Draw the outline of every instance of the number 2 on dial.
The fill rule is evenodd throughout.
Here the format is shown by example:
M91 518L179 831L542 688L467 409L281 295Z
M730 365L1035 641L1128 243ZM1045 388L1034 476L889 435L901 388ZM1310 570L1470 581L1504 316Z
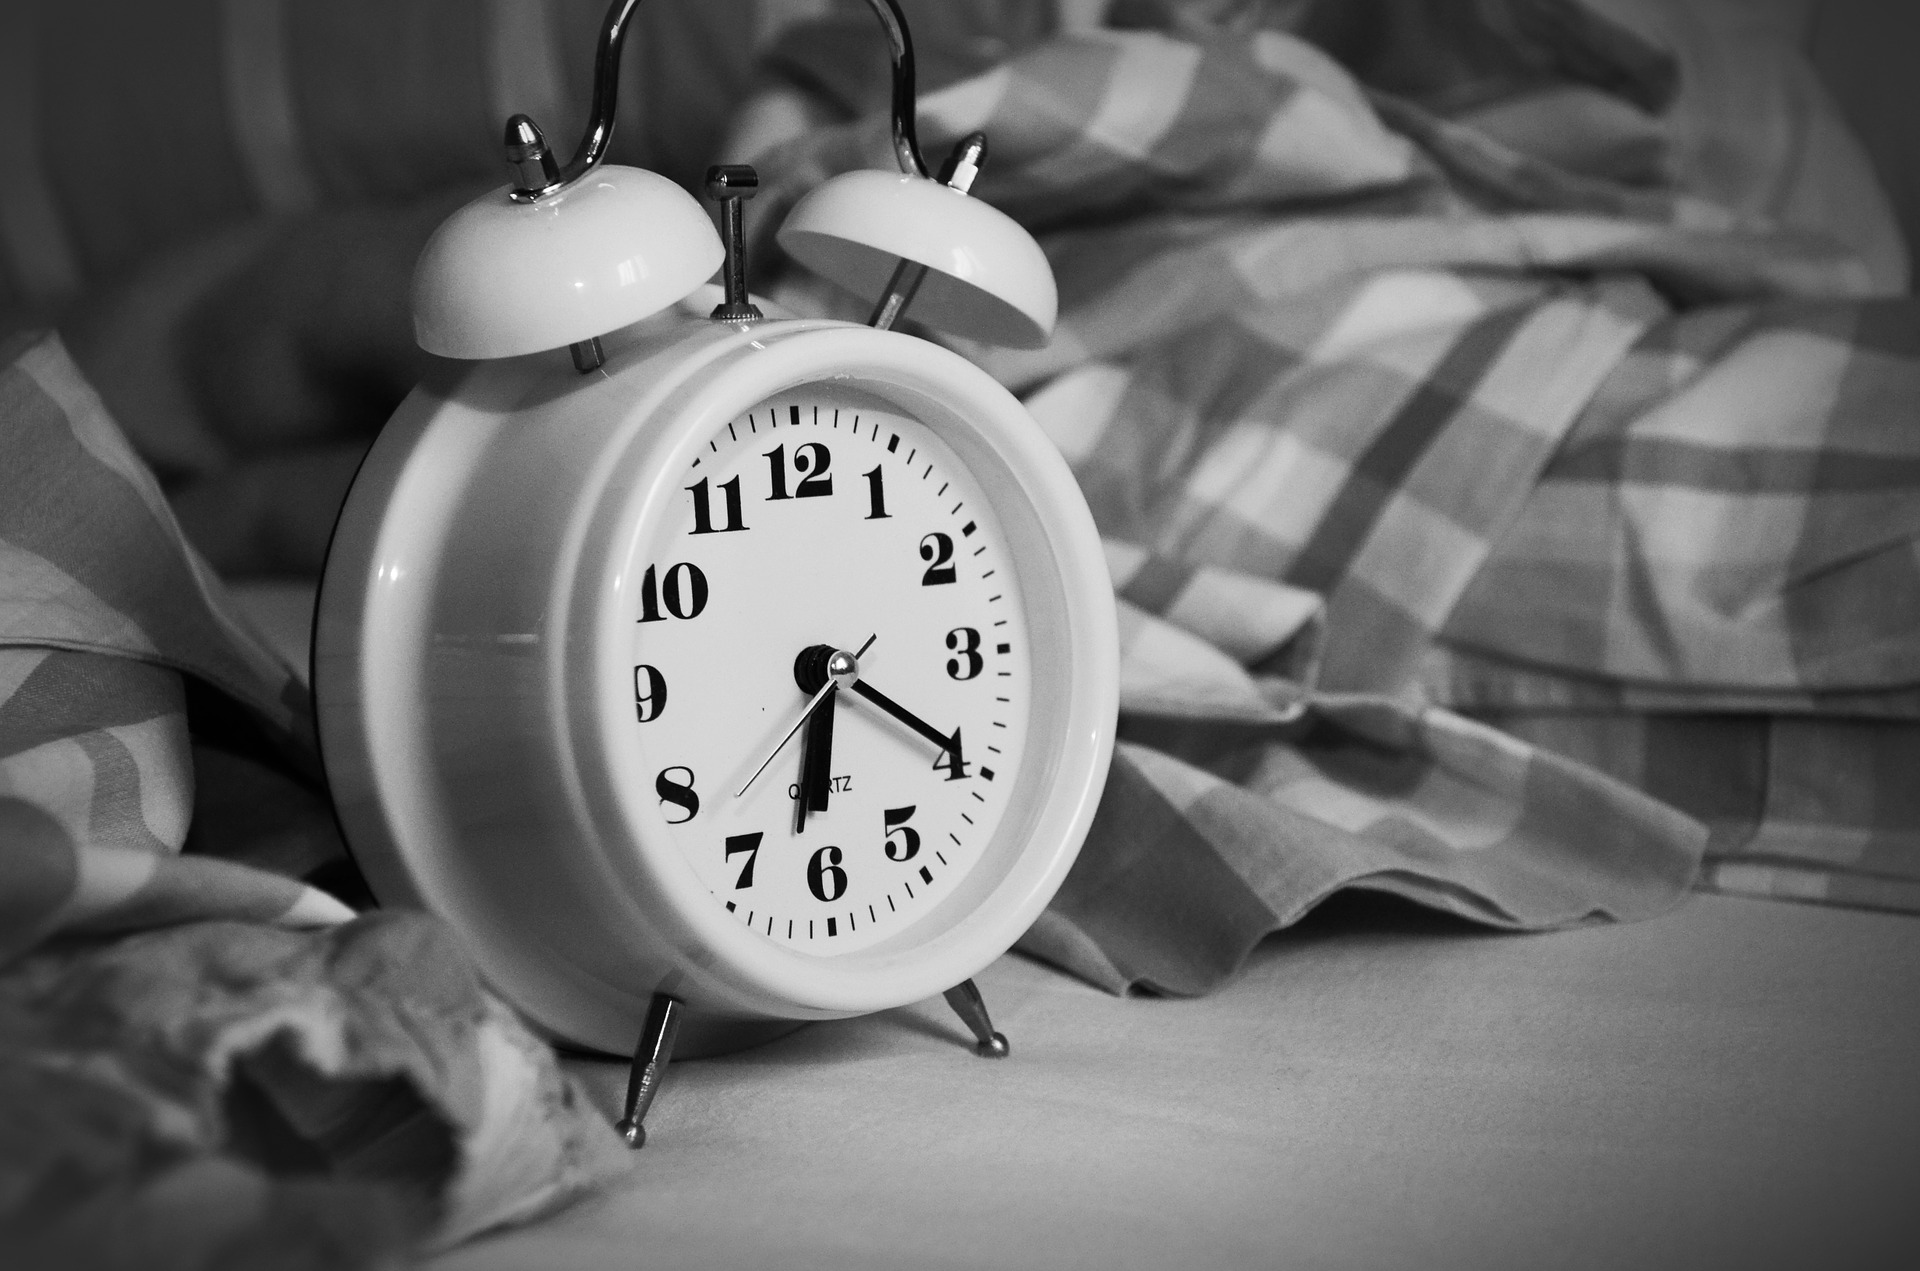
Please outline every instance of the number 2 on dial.
M952 563L954 546L951 537L944 533L933 532L922 536L919 548L920 559L929 563L922 577L922 586L929 586L955 583L958 577Z

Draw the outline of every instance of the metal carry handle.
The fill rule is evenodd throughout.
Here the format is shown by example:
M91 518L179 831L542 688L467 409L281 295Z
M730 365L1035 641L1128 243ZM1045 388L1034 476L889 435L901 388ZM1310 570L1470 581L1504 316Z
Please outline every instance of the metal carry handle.
M557 164L543 133L530 117L517 113L507 123L505 142L507 158L516 178L508 197L517 202L532 203L563 191L591 173L603 161L615 127L619 65L632 17L641 0L613 0L603 20L596 50L590 119L574 155L563 167ZM903 175L929 176L919 149L916 131L915 61L909 29L896 0L866 0L886 33L892 68L892 147Z

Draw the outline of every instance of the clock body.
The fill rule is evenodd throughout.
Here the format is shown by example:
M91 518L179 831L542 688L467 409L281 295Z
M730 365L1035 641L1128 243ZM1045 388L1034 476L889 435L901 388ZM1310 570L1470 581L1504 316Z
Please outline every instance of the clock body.
M446 367L408 398L372 449L342 511L319 597L313 673L323 756L348 845L382 901L432 909L456 928L488 980L543 1029L574 1044L624 1054L656 992L688 1006L687 1049L717 1048L778 1023L849 1016L923 999L971 977L1014 942L1056 892L1089 827L1113 748L1118 658L1111 593L1092 519L1064 463L1012 395L965 359L913 336L825 321L725 324L667 315L608 337L602 370L580 376L563 351ZM797 818L803 736L779 744L809 701L794 668L802 649L860 649L860 680L949 740L943 747L847 688L836 693L827 807Z

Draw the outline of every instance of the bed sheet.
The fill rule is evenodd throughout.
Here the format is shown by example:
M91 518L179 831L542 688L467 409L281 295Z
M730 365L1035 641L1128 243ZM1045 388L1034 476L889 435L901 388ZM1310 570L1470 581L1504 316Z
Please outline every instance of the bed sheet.
M1897 1267L1920 1245L1920 1091L1911 1066L1920 1049L1920 919L1702 895L1678 911L1641 923L1535 936L1480 935L1383 900L1345 901L1263 944L1240 978L1204 1000L1117 999L1011 954L980 980L1013 1047L1004 1064L974 1059L958 1024L937 1001L807 1030L736 1056L674 1064L649 1119L650 1138L629 1181L531 1229L479 1241L430 1264L434 1271L632 1267L1312 1268ZM609 1109L625 1083L623 1066L575 1059L569 1066Z

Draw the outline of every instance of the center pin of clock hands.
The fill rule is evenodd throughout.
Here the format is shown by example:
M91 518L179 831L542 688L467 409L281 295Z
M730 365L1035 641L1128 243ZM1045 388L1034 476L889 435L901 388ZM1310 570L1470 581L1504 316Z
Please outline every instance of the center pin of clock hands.
M858 659L870 649L877 639L875 632L855 651L836 650L824 645L813 646L803 651L796 660L796 680L800 681L815 660L819 660L819 668L815 672L822 680L798 716L772 747L734 797L742 797L796 733L815 716L825 703L830 703L840 687L857 682L859 671ZM807 774L804 769L799 801L800 807L796 829L804 824L804 811L814 800L807 786ZM819 770L829 772L830 755L823 755ZM830 750L831 736L829 725L823 750ZM820 791L818 801L821 811L825 808L825 793ZM815 748L809 745L809 758ZM830 789L830 775L826 783Z

